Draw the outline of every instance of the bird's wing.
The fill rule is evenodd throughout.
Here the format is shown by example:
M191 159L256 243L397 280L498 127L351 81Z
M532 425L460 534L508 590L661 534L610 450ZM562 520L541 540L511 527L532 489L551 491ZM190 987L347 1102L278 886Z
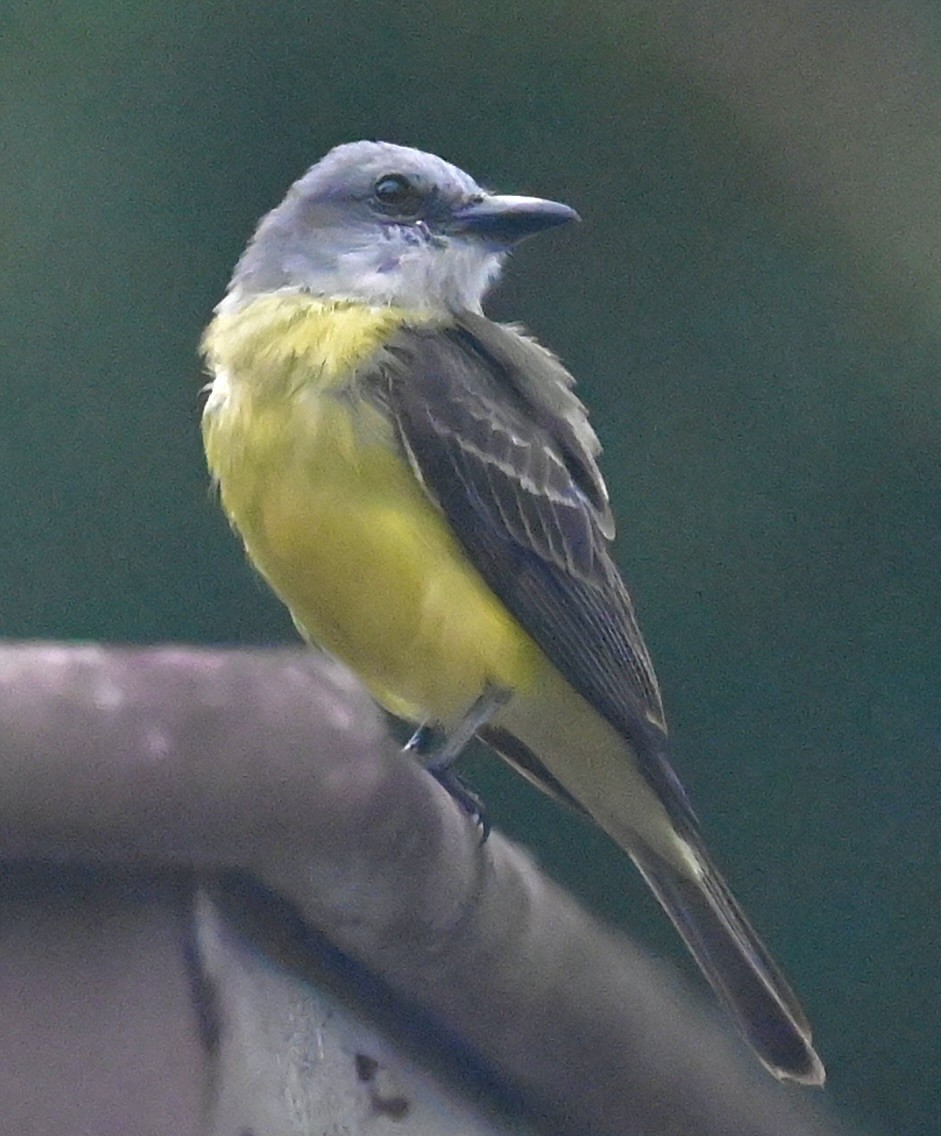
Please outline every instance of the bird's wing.
M768 1067L777 1075L819 1085L825 1077L800 1005L713 865L701 841L690 805L666 758L666 735L656 680L627 593L607 548L612 530L604 486L596 467L597 442L571 389L571 379L552 357L513 330L463 315L446 326L402 328L387 345L365 383L392 416L417 476L445 515L473 565L570 684L628 740L640 769L662 802L698 867L695 873L661 858L653 848L622 840L717 993ZM519 741L498 729L484 737L554 797L580 807L567 790Z
M392 416L417 476L442 511L477 571L572 686L630 741L644 773L674 818L688 828L695 823L685 793L665 758L666 731L657 681L627 591L607 548L613 530L605 487L595 461L599 447L581 405L571 391L572 379L554 357L517 331L469 314L445 325L404 327L386 344L378 365L365 382Z

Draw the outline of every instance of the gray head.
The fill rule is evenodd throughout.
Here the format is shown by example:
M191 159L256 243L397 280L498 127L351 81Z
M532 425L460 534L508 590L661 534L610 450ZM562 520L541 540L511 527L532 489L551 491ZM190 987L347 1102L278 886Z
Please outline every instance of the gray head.
M495 279L508 249L522 238L577 217L570 207L538 198L495 195L481 188L468 174L432 154L383 142L360 141L335 147L292 186L283 202L263 218L235 271L226 303L237 303L256 294L287 288L305 290L315 295L350 299L373 305L398 305L426 310L479 310L483 295Z

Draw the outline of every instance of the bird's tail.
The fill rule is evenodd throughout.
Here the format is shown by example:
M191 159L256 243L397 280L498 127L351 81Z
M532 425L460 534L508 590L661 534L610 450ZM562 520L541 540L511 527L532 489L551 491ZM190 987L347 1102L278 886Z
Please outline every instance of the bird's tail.
M775 1076L808 1084L822 1084L826 1073L812 1046L810 1028L794 994L743 914L698 836L695 821L665 762L638 759L634 745L579 696L557 672L547 670L542 676L539 697L511 701L499 727L486 731L486 740L552 796L572 804L592 818L633 860L661 903L721 1001L765 1065ZM651 768L663 783L652 783Z
M826 1071L812 1046L810 1027L794 994L744 915L707 853L700 847L691 848L700 870L693 876L652 853L631 850L632 858L676 927L722 1003L770 1071L777 1077L811 1085L823 1085Z

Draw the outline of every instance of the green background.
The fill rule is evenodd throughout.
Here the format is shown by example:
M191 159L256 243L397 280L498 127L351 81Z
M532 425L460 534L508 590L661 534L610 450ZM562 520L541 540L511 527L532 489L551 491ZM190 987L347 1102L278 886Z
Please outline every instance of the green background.
M293 641L289 620L255 579L209 498L198 438L198 336L256 219L330 145L357 137L382 137L437 151L499 189L551 196L577 206L585 222L523 246L489 311L524 321L572 367L600 434L620 528L618 547L663 684L681 768L718 859L803 996L830 1073L831 1100L877 1132L926 1133L939 1113L939 754L941 723L939 315L941 311L941 11L935 3L738 3L451 2L64 3L6 0L0 19L0 360L0 632L6 636L245 643ZM587 902L685 967L677 942L629 867L602 839L482 756L472 768L497 824L521 838Z

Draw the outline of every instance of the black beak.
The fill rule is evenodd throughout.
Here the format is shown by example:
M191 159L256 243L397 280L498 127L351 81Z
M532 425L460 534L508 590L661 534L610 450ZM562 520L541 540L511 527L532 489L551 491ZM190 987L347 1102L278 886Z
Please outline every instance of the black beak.
M565 204L533 197L506 195L487 195L480 199L457 209L447 227L453 234L467 234L479 237L483 241L507 248L527 237L579 218L575 210Z

